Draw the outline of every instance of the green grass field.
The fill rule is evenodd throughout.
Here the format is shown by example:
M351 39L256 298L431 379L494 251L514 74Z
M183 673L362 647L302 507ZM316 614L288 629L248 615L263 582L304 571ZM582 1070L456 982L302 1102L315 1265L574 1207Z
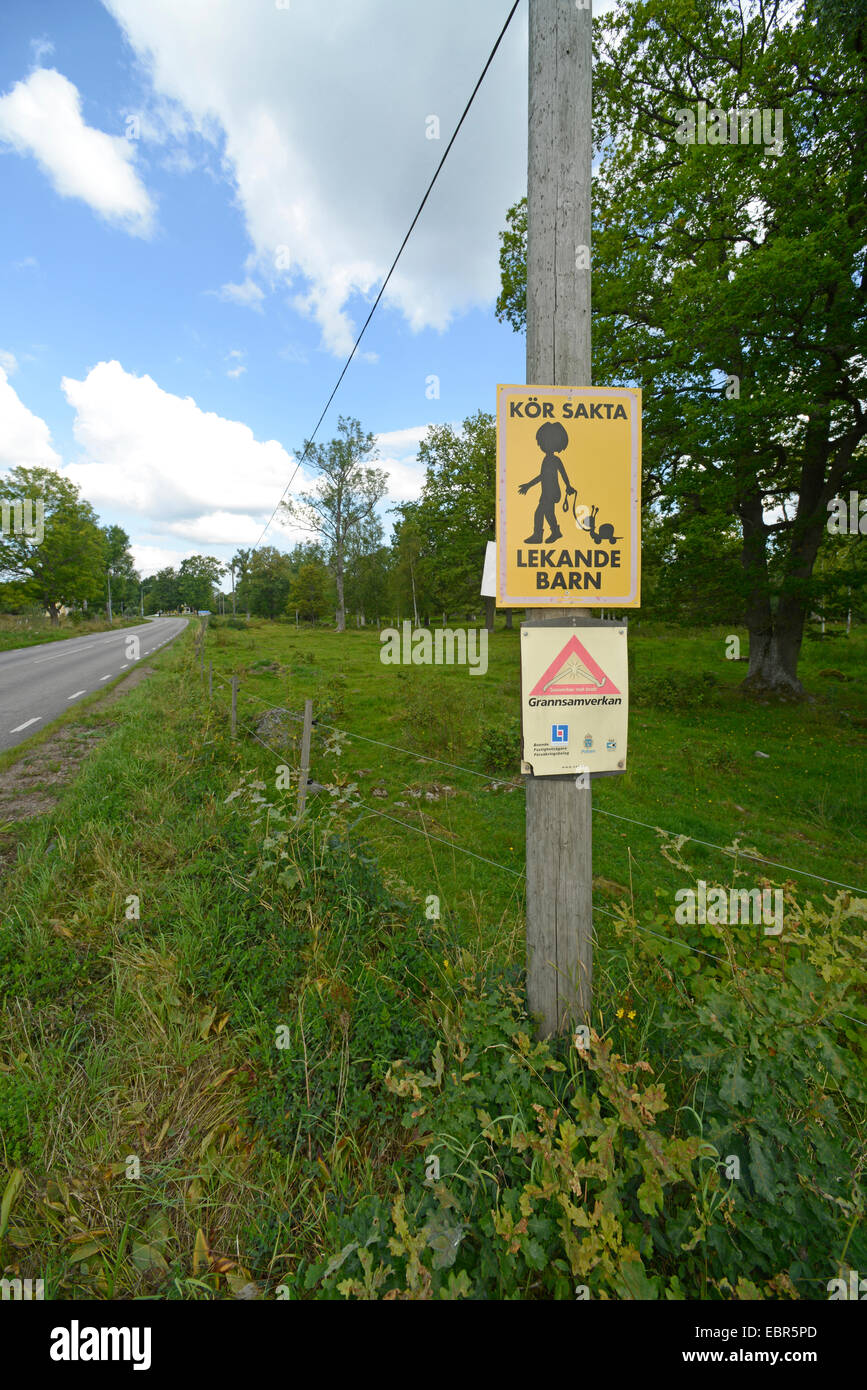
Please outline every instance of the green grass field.
M44 1277L47 1298L571 1298L629 1298L824 1297L826 1281L867 1261L860 1182L866 1129L864 899L820 881L657 833L692 836L857 887L864 885L865 636L807 642L802 671L812 699L782 708L745 703L736 688L745 667L725 660L725 634L642 630L629 638L634 665L628 773L594 784L595 1035L583 1053L566 1039L535 1045L523 998L523 797L517 779L518 632L495 632L484 678L460 668L383 667L376 632L335 633L256 621L243 631L212 622L204 651L215 672L211 701L193 655L194 624L154 661L155 675L107 709L94 702L78 716L100 738L52 812L3 828L17 847L0 885L0 1186L0 1259L7 1277ZM674 892L700 877L711 883L786 887L786 928L779 940L752 928L675 925ZM299 722L274 716L255 738L257 717L278 707L297 712L314 700L313 777L322 785L302 826L293 824ZM240 680L238 738L230 738L228 680Z
M725 659L725 632L688 635L661 630L630 637L634 669L628 772L622 777L594 780L594 867L601 903L627 892L637 909L653 907L655 890L675 884L655 831L615 820L616 815L727 847L734 842L773 861L867 888L862 833L867 820L867 696L863 676L867 663L866 635L806 642L802 673L813 698L800 705L773 706L745 703L737 690L746 666ZM376 632L302 632L288 626L259 624L246 633L216 629L207 640L216 680L239 677L239 717L249 728L267 707L282 706L299 713L306 697L314 700L314 718L347 732L338 757L319 739L311 772L320 782L353 781L369 813L359 812L359 822L389 869L409 878L419 892L437 892L460 913L494 923L515 905L515 873L523 869L524 812L522 790L502 783L519 781L519 632L500 629L490 638L488 674L470 677L467 667L384 667ZM691 846L692 861L705 877L726 875L730 860L702 846ZM478 777L416 756L442 759L488 776ZM486 747L503 748L503 761L485 764ZM466 849L504 866L498 870L460 853ZM453 789L428 803L423 794L440 786ZM383 812L414 827L408 831L384 819ZM768 871L775 884L787 875Z

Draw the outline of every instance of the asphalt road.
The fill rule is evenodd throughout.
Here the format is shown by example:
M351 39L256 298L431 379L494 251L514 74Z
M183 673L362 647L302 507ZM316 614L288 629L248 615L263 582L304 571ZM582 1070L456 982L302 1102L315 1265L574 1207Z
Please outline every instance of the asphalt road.
M19 744L70 708L76 701L95 691L177 636L186 625L186 618L155 618L135 627L33 646L0 653L0 751ZM139 657L128 651L129 637L139 638Z

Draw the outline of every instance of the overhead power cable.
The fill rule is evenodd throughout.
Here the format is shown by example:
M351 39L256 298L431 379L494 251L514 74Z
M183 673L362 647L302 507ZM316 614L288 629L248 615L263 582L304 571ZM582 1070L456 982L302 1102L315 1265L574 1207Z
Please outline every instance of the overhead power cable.
M507 17L430 182L360 331L314 428L282 494L259 538L254 549L258 548L271 525L299 469L302 465L372 319L441 172L452 148L519 5L520 0L514 0Z

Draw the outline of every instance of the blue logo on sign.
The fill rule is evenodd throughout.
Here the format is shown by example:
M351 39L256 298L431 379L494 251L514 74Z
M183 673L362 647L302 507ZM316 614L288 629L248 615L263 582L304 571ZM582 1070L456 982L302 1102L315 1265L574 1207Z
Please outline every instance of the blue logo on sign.
M554 744L560 744L568 742L568 726L564 725L553 725L552 728L551 742Z

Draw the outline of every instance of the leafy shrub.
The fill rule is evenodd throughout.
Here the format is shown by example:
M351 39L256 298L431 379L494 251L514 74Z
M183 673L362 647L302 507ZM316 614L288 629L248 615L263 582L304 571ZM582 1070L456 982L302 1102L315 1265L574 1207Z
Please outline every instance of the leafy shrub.
M639 676L631 685L630 692L633 705L668 710L693 710L713 705L718 693L719 683L715 675L709 672L684 673L673 672L665 674Z
M521 732L520 719L514 718L510 720L501 720L483 725L476 739L475 753L485 770L494 774L517 774L520 766Z
M446 1065L437 1047L433 1075L394 1064L385 1085L410 1103L403 1122L424 1140L424 1154L440 1155L441 1178L425 1183L419 1173L402 1186L387 1213L375 1198L341 1234L363 1234L307 1272L307 1285L330 1297L491 1298L575 1298L578 1283L590 1297L639 1298L684 1297L681 1281L675 1271L652 1272L656 1243L664 1224L686 1242L690 1256L680 1262L695 1274L702 1260L693 1251L714 1214L713 1192L722 1193L711 1148L699 1138L665 1134L657 1118L667 1109L664 1087L650 1081L648 1062L624 1063L594 1034L580 1062L563 1063L546 1042L534 1046L522 1028L516 997L501 986L481 995L465 1020L469 1031ZM701 1160L710 1169L701 1189Z
M248 625L245 619L235 615L212 615L207 619L206 628L216 630L223 629L246 630Z
M843 894L828 912L789 902L784 939L768 938L709 924L677 932L709 955L688 954L675 942L631 933L647 990L664 1005L655 1047L666 1072L666 1087L653 1080L654 1065L643 1057L627 1062L596 1036L581 1055L557 1042L530 1044L520 997L505 984L461 979L427 1069L400 1057L386 1073L385 1088L405 1102L404 1124L418 1145L418 1159L397 1169L391 1203L372 1197L329 1228L331 1255L306 1269L306 1288L324 1298L574 1298L576 1283L592 1298L812 1298L845 1260L853 1268L867 1262L858 1138L865 1111L863 989L867 976L861 927L867 906ZM425 1180L427 1157L439 1157L440 1173Z
M454 757L466 753L467 731L472 724L469 692L464 684L459 685L456 681L438 681L416 673L406 695L403 714L404 722L404 734L410 747L420 751Z
M42 933L20 937L8 925L0 929L0 1003L7 997L24 996L33 1004L58 1000L92 977L93 969L68 941L51 933Z
M636 948L653 969L653 989L665 1009L664 1051L683 1071L697 1129L740 1174L731 1187L729 1219L706 1234L709 1268L720 1281L736 1266L750 1279L778 1277L808 1298L833 1275L844 1256L852 1266L867 1263L867 1237L863 1222L864 1198L859 1179L859 1127L867 1107L864 987L867 979L864 932L867 903L841 892L831 907L802 906L787 890L783 936L764 937L758 927L703 925L676 927L677 935L695 948L721 958L718 966L670 941L660 947L658 938L640 937ZM662 936L672 932L671 921L661 916L652 928Z
M42 1096L39 1086L19 1072L8 1074L0 1071L0 1153L7 1167L17 1164L26 1163L37 1157L41 1149L40 1117L42 1105Z

